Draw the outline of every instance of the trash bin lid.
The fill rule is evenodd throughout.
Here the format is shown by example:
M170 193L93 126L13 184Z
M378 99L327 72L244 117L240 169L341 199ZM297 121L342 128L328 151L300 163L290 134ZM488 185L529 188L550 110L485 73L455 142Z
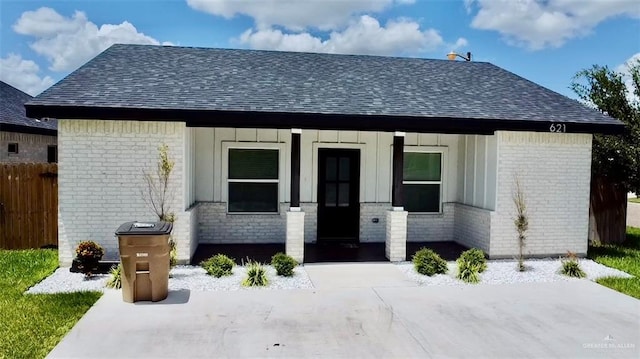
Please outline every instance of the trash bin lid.
M171 233L173 225L169 222L139 222L135 221L133 222L128 222L123 224L116 230L115 235L167 235Z

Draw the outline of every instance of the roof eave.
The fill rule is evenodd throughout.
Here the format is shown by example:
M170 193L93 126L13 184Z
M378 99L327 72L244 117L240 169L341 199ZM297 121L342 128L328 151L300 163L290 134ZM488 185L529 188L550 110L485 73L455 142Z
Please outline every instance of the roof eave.
M27 116L33 118L82 119L153 121L176 121L185 122L191 127L280 128L383 131L394 131L463 134L492 134L496 131L520 131L551 132L551 126L560 123L566 124L562 132L577 133L619 134L624 132L626 126L621 122L616 123L606 122L601 123L587 122L566 122L534 120L483 119L465 118L437 117L395 116L373 114L369 115L301 113L279 112L207 110L195 109L161 109L81 106L68 106L25 104Z
M0 130L4 132L12 132L29 134L33 134L51 136L57 136L57 129L50 129L46 128L29 126L19 125L14 124L0 123Z

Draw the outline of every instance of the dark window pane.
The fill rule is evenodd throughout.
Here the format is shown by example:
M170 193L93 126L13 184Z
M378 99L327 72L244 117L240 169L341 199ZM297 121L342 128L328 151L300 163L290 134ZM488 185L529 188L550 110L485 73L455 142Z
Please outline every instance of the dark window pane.
M229 149L229 179L278 179L278 150L250 149Z
M278 212L278 183L229 183L229 184L229 212Z
M404 209L410 212L439 212L440 208L440 184L411 185L405 184L404 187Z
M350 195L349 188L350 184L348 183L341 183L339 184L338 205L340 207L348 207L349 205L349 193Z
M57 162L57 146L55 145L50 145L47 150L48 150L47 154L48 160L49 163L53 163Z
M350 177L350 158L346 157L341 157L339 160L339 180L342 181L348 181Z
M428 153L404 152L403 175L404 180L417 181L441 181L441 153Z
M327 157L326 160L326 172L325 179L331 181L335 181L337 176L337 161L336 157Z
M335 207L336 205L337 192L337 188L335 183L326 183L325 202L325 206L330 207Z

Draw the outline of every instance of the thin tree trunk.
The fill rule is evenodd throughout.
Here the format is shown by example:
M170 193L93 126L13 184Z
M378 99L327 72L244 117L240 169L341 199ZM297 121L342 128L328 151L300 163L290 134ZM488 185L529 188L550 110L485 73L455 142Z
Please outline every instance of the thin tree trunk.
M627 194L626 189L619 185L608 182L605 178L597 177L591 180L590 204L589 241L595 243L620 243L624 241L626 237Z

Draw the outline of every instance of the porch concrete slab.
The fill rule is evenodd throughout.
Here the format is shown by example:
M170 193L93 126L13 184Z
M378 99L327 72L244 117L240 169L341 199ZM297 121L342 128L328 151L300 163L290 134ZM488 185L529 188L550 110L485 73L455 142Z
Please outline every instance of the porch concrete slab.
M359 288L386 287L414 287L418 284L411 280L398 269L396 265L388 262L380 263L354 263L332 264L306 264L304 268L315 288L320 289Z

